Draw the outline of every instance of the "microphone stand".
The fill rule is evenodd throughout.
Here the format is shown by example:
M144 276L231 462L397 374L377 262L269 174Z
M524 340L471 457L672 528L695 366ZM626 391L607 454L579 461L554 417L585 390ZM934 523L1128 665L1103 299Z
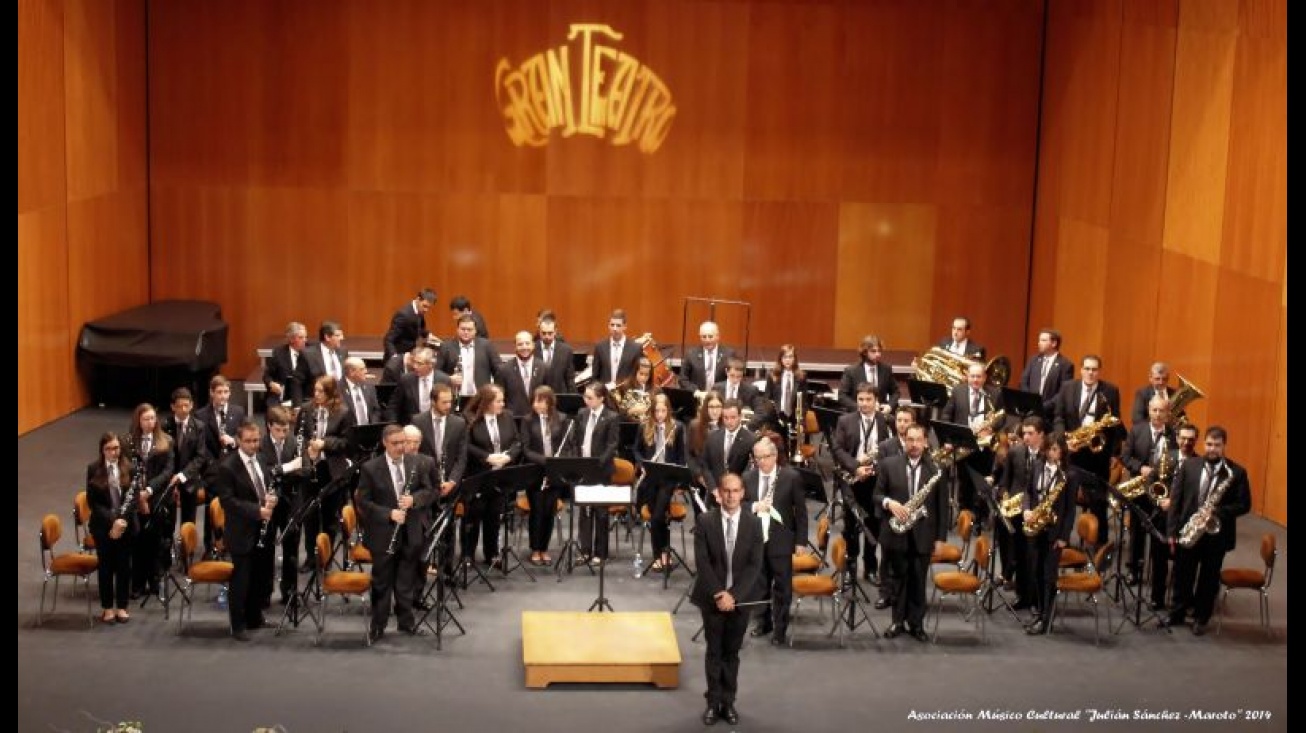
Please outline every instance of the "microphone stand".
M449 501L427 533L429 541L423 556L422 566L429 566L434 562L440 571L434 582L434 588L428 588L424 595L424 599L429 598L433 591L436 596L435 603L422 613L415 624L419 627L425 625L436 637L437 650L442 650L442 632L447 625L453 624L462 635L466 635L466 631L448 605L450 594L461 610L463 605L457 591L452 576L446 575L445 564L449 551L444 540L453 523L455 501ZM429 619L432 613L436 614L433 626Z

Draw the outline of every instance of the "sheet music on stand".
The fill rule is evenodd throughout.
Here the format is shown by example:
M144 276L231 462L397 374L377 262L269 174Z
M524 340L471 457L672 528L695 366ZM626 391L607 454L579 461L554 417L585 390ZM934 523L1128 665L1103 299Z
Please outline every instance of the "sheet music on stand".
M600 506L627 505L632 502L632 487L628 485L595 485L575 485L574 490L574 503L579 505Z

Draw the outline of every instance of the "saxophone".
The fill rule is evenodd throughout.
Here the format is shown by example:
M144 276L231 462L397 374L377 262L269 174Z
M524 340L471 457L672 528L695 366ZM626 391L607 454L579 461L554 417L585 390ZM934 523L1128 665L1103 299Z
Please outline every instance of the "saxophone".
M1096 453L1100 453L1106 445L1106 440L1103 433L1106 429L1111 428L1120 424L1120 420L1108 411L1102 418L1091 423L1065 433L1065 438L1070 452L1077 452L1087 448Z
M1066 482L1065 474L1059 472L1057 479L1039 504L1032 509L1030 518L1023 523L1023 531L1026 536L1032 538L1036 537L1045 531L1047 527L1057 522L1058 518L1054 508L1056 502L1064 489Z
M1013 493L1001 499L1000 506L1001 514L1009 519L1015 518L1022 513L1023 497L1022 493Z
M1189 518L1181 530L1178 539L1178 543L1185 548L1193 548L1204 534L1216 535L1220 532L1222 524L1220 518L1215 513L1215 509L1234 477L1231 469L1230 475L1211 490L1206 499L1196 512Z
M911 531L920 520L928 516L928 510L924 504L939 481L944 475L944 470L939 470L929 480L912 495L904 505L909 513L908 519L902 522L894 515L889 521L890 528L896 533L901 534Z
M977 444L981 450L989 449L993 444L999 435L998 429L1003 423L1006 417L1005 410L1001 410L991 411L988 416L974 431L977 436ZM978 435L986 431L991 431L986 435Z
M875 465L878 461L879 453L879 444L877 443L871 447L862 458L858 459L858 467L871 465ZM852 471L848 471L840 467L836 469L837 476L846 484L851 485L863 480L856 477L856 470Z

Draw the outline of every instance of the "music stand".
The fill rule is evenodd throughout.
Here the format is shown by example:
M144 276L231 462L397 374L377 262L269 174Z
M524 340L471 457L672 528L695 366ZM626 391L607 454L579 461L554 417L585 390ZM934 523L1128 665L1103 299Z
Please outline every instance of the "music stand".
M997 522L994 522L988 557L983 559L985 571L980 592L980 606L987 613L992 613L995 609L994 599L1001 603L1018 623L1023 623L1018 613L997 584L993 582L993 569L998 550L997 531ZM1014 526L1002 512L1000 503L995 495L994 490L981 473L971 466L967 465L967 470L979 496L983 499L989 508L991 516L996 517L1013 537L1018 533ZM1023 541L1018 536L1013 541ZM980 559L973 558L978 563Z
M573 504L589 507L598 507L601 512L609 506L628 504L631 500L631 486L608 486L576 484ZM599 585L598 596L588 609L589 612L602 612L605 608L610 612L615 612L605 595L605 570L608 563L604 561L599 566Z
M653 486L669 485L673 487L692 487L694 481L692 473L688 467L677 464L648 461L640 461L645 472L643 481L651 481ZM668 587L670 575L678 567L683 566L692 578L696 573L689 567L684 558L674 547L668 539L667 553L674 558L674 564L669 567L664 564L662 571L663 577L664 589Z
M815 517L819 522L820 516L829 509L830 500L826 490L824 478L818 471L809 468L795 467L801 478L805 498L818 501L823 504L822 508L816 513ZM806 541L809 547L816 550L809 537ZM815 553L820 556L819 552Z
M577 393L558 393L555 395L556 401L556 408L558 412L573 416L585 407L582 395Z
M865 624L869 626L875 638L880 636L877 628L862 607L860 603L869 602L869 598L861 587L854 572L850 572L845 568L842 580L843 592L843 607L839 609L831 634L840 622L844 623L849 632L855 632L860 625ZM842 505L844 514L842 518L845 524L849 521L849 513L872 548L878 543L869 528L865 512L856 499L849 484L841 481L835 481L836 503Z
M463 483L464 491L474 496L480 490L493 490L505 495L509 490L514 497L517 487L538 485L543 479L544 467L536 464L524 464L484 472L465 479ZM535 577L522 561L510 544L508 522L500 521L503 532L498 561L500 571L505 579L513 569L521 569L531 582L536 582ZM515 509L514 502L505 501L503 512L510 516Z
M445 555L447 551L443 538L453 524L455 502L449 501L441 512L435 523L426 531L429 541L423 556L422 567L429 567L434 560L441 573L435 580L434 591L436 595L436 602L425 610L415 623L418 628L424 625L431 630L436 638L437 650L442 650L442 630L450 623L457 627L461 634L466 635L466 631L448 606L449 584L445 574ZM461 609L463 605L454 590L454 598ZM428 620L431 613L436 613L434 625ZM424 600L433 592L429 588L423 595Z
M846 412L841 410L813 405L812 410L817 418L818 424L828 445L833 445L833 434L839 420Z
M663 387L661 392L667 396L671 406L673 415L685 422L692 420L696 416L699 404L693 390L683 389L672 387Z
M1137 573L1133 584L1128 583L1120 571L1124 556L1123 547L1117 549L1115 568L1115 600L1122 604L1122 620L1113 633L1119 634L1126 622L1133 622L1136 628L1142 628L1143 622L1158 617L1156 613L1150 610L1143 616L1143 577L1150 577L1155 559L1151 550L1152 543L1146 535L1150 535L1164 545L1167 541L1166 536L1157 528L1146 510L1137 505L1136 501L1127 499L1116 487L1087 472L1083 472L1085 484L1098 491L1104 489L1115 498L1121 508L1117 522L1117 536L1126 537L1124 524L1125 506L1133 513L1134 520L1145 530L1143 568ZM1124 599L1125 593L1132 595L1132 601ZM1132 602L1134 607L1131 615L1128 605Z
M930 422L940 446L950 444L954 447L954 455L964 449L972 454L980 450L973 431L968 426L936 420ZM960 461L955 459L948 470L950 489L950 506L952 514L950 525L955 523L959 506L957 497L959 478L957 465Z
M572 487L582 484L601 484L607 475L599 458L595 457L548 457L545 461L545 474L549 481L557 485ZM563 567L569 574L573 572L574 550L579 550L579 544L574 537L576 504L573 489L572 506L569 515L567 539L563 546L555 563L555 574L561 583Z
M949 399L949 390L946 385L915 379L908 379L907 383L910 398L913 403L925 406L930 417L934 416L946 405Z
M1012 414L1022 419L1034 415L1047 417L1044 414L1042 396L1038 394L1006 387L1002 387L1001 392L1003 405L1008 414Z
M310 577L302 592L298 587L298 573L294 579L294 587L288 599L274 634L279 636L288 621L297 629L305 617L312 618L316 624L320 621L308 600L310 596L317 598L321 596L321 583L320 564L317 559L317 543L313 542L308 558L310 565ZM301 500L305 495L301 489L299 506L293 511L284 528L277 534L273 547L280 547L287 536L300 532L305 519L314 511L319 511L321 502L357 479L363 464L354 462L342 475L322 486L315 496L306 501Z
M396 382L383 382L376 385L376 390L378 402L382 407L383 411L387 405L388 406L391 398L398 385Z
M385 427L392 423L384 422L375 422L351 426L346 429L345 435L350 455L360 462L376 456L382 451L382 434Z

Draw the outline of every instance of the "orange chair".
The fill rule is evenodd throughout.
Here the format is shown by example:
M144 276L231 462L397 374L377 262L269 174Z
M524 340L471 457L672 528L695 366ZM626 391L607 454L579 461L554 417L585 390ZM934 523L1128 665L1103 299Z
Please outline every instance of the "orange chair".
M974 614L982 641L986 640L985 619L987 615L981 607L981 601L986 578L990 578L990 543L988 537L982 535L976 540L974 554L971 560L964 568L936 573L933 577L933 590L930 605L935 607L933 641L937 644L939 623L942 612L941 596L955 595L964 601L960 609L964 618Z
M816 535L816 551L805 554L795 553L791 558L793 574L806 574L815 573L825 566L824 556L828 546L829 532L829 518L824 516L818 521Z
M839 643L842 648L845 644L844 633L846 625L840 616L842 600L843 577L846 571L846 546L844 538L838 535L830 545L829 556L832 564L830 573L817 575L797 575L792 578L794 605L792 619L796 619L801 602L804 598L815 597L821 600L827 597L832 598L832 625L828 636L832 636L837 632L839 636ZM791 622L789 644L793 644L793 626Z
M1107 626L1110 627L1111 619L1110 610L1112 603L1099 604L1097 596L1103 591L1103 581L1102 570L1109 566L1115 546L1114 542L1108 542L1098 549L1093 558L1085 567L1083 571L1063 574L1058 577L1056 596L1053 602L1052 618L1049 619L1049 629L1057 614L1057 605L1063 597L1071 593L1077 593L1084 596L1084 600L1092 604L1094 613L1095 627L1095 645L1100 643L1099 605L1106 605Z
M70 576L83 581L86 593L88 625L94 627L89 586L89 576L98 570L98 557L82 552L56 554L54 549L62 535L62 525L56 514L47 514L42 521L39 535L40 553L43 567L42 590L38 609L37 626L43 624L44 604L47 586L50 580L54 580L55 585L51 608L52 613L56 610L58 594L59 579L63 576Z
M213 559L219 559L226 555L225 536L225 512L218 497L214 497L208 504L208 520L213 528L211 533L213 541Z
M193 616L194 586L200 584L217 585L223 587L229 587L234 567L233 562L217 560L202 560L198 562L194 561L199 541L198 532L194 522L185 522L180 529L180 549L181 575L180 579L172 578L176 585L176 593L182 604L178 612L179 620L178 634L184 633L187 611ZM165 607L165 618L168 617L169 603Z
M630 461L620 458L615 458L611 481L611 485L626 486L633 487L637 475L635 465ZM630 505L614 505L608 507L609 516L613 520L610 525L610 530L615 531L619 524L624 522L626 526L626 539L633 544L633 536L629 521L630 515Z
M961 542L960 546L948 543L943 544L933 552L930 561L931 565L938 564L955 564L960 568L963 563L971 541L974 522L974 514L969 510L962 510L958 515L956 528Z
M1087 512L1082 512L1076 521L1076 534L1079 539L1079 547L1067 547L1063 549L1059 559L1059 568L1064 569L1081 569L1089 565L1094 548L1098 545L1099 522L1096 516Z
M1265 628L1267 635L1272 634L1268 593L1272 580L1277 557L1277 542L1274 533L1265 533L1262 538L1260 552L1264 565L1264 569L1250 568L1225 568L1221 570L1220 578L1223 589L1217 622L1216 634L1220 633L1230 591L1237 590L1258 591L1259 597L1260 624Z
M372 555L363 542L363 535L358 526L356 510L353 505L347 504L341 508L341 518L345 537L348 544L348 550L346 554L346 570L353 570L365 564L370 565L373 561Z
M316 538L317 562L320 575L321 589L319 614L316 620L317 624L315 643L320 645L325 628L328 600L332 595L344 597L352 595L361 595L365 645L371 646L370 626L371 622L370 603L371 573L343 570L329 571L331 559L331 542L327 533L319 533Z
M81 490L75 495L73 516L74 520L75 536L80 551L84 553L92 553L96 550L94 538L90 533L88 525L91 512L86 490Z

